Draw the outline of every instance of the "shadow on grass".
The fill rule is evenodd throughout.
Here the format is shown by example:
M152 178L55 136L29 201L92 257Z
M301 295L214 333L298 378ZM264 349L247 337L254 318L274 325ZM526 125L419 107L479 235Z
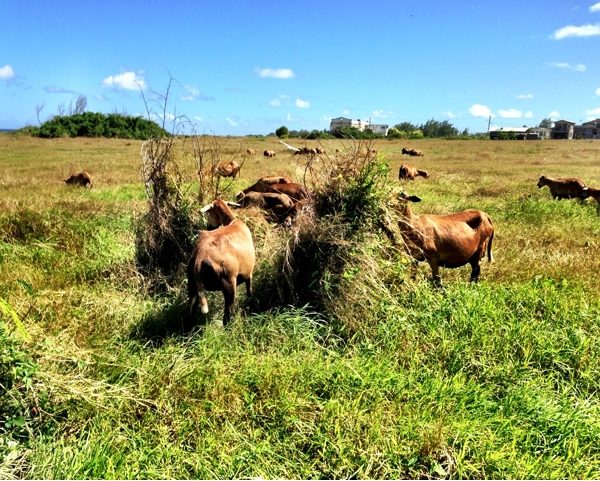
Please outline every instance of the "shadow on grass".
M189 320L188 301L181 296L165 299L163 303L154 310L141 317L139 321L132 329L129 334L130 338L158 347L162 345L167 338L188 337L190 333L199 328L203 328L206 324L206 319L201 319L200 316L194 325L190 327Z

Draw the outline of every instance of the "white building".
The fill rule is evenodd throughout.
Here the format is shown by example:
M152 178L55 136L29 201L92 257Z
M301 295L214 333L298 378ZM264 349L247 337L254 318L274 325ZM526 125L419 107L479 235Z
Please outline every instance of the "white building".
M360 131L371 130L372 132L386 136L389 130L389 126L384 124L371 124L370 120L362 120L358 119L356 120L343 117L339 117L331 120L330 125L330 132L334 132L339 129L345 127L352 127L357 129Z

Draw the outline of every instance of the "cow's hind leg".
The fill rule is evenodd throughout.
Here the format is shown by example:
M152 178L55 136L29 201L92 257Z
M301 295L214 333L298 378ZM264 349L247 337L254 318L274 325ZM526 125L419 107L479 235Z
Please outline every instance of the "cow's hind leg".
M236 281L237 280L233 279L228 281L224 281L223 285L224 305L223 326L226 326L230 321L232 317L234 306L235 297L236 291Z
M480 271L480 261L478 257L477 259L473 259L470 263L472 270L471 274L470 281L476 283L479 281Z

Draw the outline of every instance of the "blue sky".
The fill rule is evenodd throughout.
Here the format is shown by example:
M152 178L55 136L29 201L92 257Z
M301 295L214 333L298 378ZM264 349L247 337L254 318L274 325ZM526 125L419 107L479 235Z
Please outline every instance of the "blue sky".
M446 1L343 0L271 1L212 0L208 1L68 0L0 0L0 128L18 128L28 124L38 125L36 109L42 121L66 109L82 94L87 100L87 110L146 115L146 104L156 120L164 113L156 94L165 94L171 77L166 117L184 116L192 122L195 132L222 135L268 134L284 124L290 129L327 129L332 117L361 118L392 125L406 120L418 124L431 119L448 120L461 130L485 132L490 114L493 126L537 125L544 117L579 122L600 117L600 4L597 0L577 1L562 0Z

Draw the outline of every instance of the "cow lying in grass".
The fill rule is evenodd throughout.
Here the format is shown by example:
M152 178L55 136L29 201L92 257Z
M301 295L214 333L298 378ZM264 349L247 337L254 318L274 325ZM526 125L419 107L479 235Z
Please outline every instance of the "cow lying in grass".
M82 171L78 173L70 175L64 182L68 185L76 185L81 186L87 188L91 188L93 184L92 179L90 175L87 171Z
M587 187L585 182L581 179L577 178L563 178L555 179L542 175L539 179L537 185L538 189L548 185L551 194L554 199L575 198L582 198L583 190Z
M236 198L239 202L244 196L250 192L268 192L289 195L295 202L309 196L305 188L301 185L293 182L291 178L286 176L270 176L260 178L256 183L240 192L236 196Z
M426 178L430 176L427 171L417 169L413 166L406 164L402 164L399 169L399 180L414 180L415 178L420 176Z
M187 269L189 301L190 305L189 318L190 328L194 324L196 310L199 304L202 315L208 314L208 306L205 291L219 291L223 293L225 303L223 321L224 326L231 320L237 285L243 281L246 285L247 294L250 296L252 292L252 279L255 262L255 251L251 233L247 226L242 220L236 219L230 208L221 199L216 199L200 210L206 215L208 228L217 228L213 230L201 230L192 253Z
M420 202L420 198L402 193L399 196L401 203L401 212L403 219L400 223L400 230L404 241L410 255L417 261L427 261L431 267L433 280L436 285L441 285L441 278L439 274L439 267L455 268L470 264L472 269L470 281L478 282L480 272L480 262L487 250L488 261L493 262L492 249L494 230L491 219L485 212L477 210L467 210L462 212L446 215L434 215L430 214L414 215L408 202Z

